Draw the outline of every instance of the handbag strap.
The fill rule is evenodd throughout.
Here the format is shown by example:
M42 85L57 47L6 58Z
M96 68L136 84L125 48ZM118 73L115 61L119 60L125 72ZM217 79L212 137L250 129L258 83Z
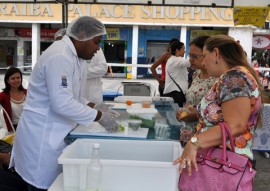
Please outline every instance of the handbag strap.
M223 126L223 127L226 131L228 136L229 136L231 148L232 152L235 152L235 147L233 138L232 134L231 129L228 124L229 123L224 122L220 122L222 123L218 123ZM251 173L253 169L251 161L252 160L248 160L248 165L250 169L250 171ZM226 141L225 143L225 149L226 147Z
M225 122L220 122L219 125L221 129L222 133L222 147L223 145L222 152L222 160L217 158L213 158L211 157L211 153L214 147L210 148L206 156L200 155L199 158L203 158L209 160L214 161L216 162L238 170L244 172L245 168L241 166L231 163L233 162L228 162L227 158L226 141L226 134L227 134L230 140L230 143L232 151L233 152L235 153L235 147L232 134L231 129L227 123ZM249 167L250 172L252 172L253 171L252 166L252 164L250 160L247 160L247 163Z
M222 132L222 142L223 156L223 161L226 161L227 156L226 151L226 135L225 128L223 124L219 124Z
M171 79L176 85L179 89L181 93L182 92L183 92L181 88L175 81L171 76L169 72L168 73L168 74Z
M222 157L223 161L227 161L226 145L227 139L225 138L227 138L226 134L227 134L230 140L231 148L232 148L232 152L235 152L235 149L230 127L227 126L229 125L225 122L220 122L219 125L221 129L222 137ZM210 149L207 154L208 157L211 156L212 149Z
M222 125L224 129L225 129L230 141L231 148L232 152L235 152L235 147L233 138L232 134L231 129L228 124L229 123L224 122L220 122L219 124L221 127ZM225 135L225 148L226 146L226 133Z
M207 160L216 162L217 163L227 166L227 167L236 169L242 172L245 170L245 167L240 166L236 164L231 163L233 162L228 162L227 160L216 158L214 158L210 156L204 156L200 155L199 158L207 159ZM250 165L249 166L250 168Z
M223 150L223 160L226 161L227 161L227 153L226 149L227 145L226 144L227 140L226 142L227 138L226 140L227 137L226 134L227 134L229 138L232 151L233 152L235 152L235 148L233 139L231 130L229 126L228 127L228 123L224 122L220 122L219 124L222 130L222 138L223 142L222 140Z

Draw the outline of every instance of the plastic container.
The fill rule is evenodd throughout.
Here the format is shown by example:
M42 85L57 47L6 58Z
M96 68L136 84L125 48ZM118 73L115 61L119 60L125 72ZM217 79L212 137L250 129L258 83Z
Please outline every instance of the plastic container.
M152 120L153 116L154 118L158 112L157 109L153 108L127 108L127 110L126 110L129 115L137 116L144 119L148 119Z
M142 107L145 108L151 108L152 104L151 106L152 102L148 101L143 101L142 103Z
M142 103L144 101L152 101L152 97L148 96L119 96L114 99L115 102L124 103L128 100L130 100L134 103Z
M167 134L171 132L168 131L170 130L169 125L162 123L156 122L155 125L155 138L158 139L165 139L170 136Z
M190 139L193 135L193 131L192 127L188 126L184 125L186 126L181 127L180 130L180 141L183 146L187 145L186 144Z
M154 97L153 96L152 101L155 106L171 106L174 102L173 98L169 97Z
M180 111L180 115L179 120L180 120L185 117L189 114L189 109L187 108L179 108L178 111L179 113Z
M128 127L132 129L133 131L137 131L140 127L142 123L142 120L131 119L129 120L128 121Z
M177 191L178 180L179 178L178 166L172 165L172 161L178 157L182 152L182 148L179 142L169 141L149 141L127 140L90 139L78 139L66 148L58 159L58 163L63 165L63 179L65 191L85 191L86 185L87 166L90 162L90 157L91 153L89 149L93 143L100 143L100 152L101 162L103 166L103 191L155 191Z

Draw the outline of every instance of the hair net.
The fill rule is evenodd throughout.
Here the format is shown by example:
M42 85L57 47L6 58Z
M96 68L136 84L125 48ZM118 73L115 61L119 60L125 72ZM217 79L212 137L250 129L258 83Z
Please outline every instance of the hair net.
M85 41L93 39L95 37L106 34L105 25L98 20L92 17L86 16L82 16L84 17L79 17L79 18L74 20L68 25L66 33L69 36L79 41Z
M59 30L55 33L54 38L56 39L58 37L63 37L66 33L66 28L63 28Z

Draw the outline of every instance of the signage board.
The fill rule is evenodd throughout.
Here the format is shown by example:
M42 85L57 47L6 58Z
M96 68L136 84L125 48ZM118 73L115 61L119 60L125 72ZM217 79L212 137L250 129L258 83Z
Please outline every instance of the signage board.
M234 7L234 11L233 15L234 19L234 24L235 26L240 25L251 25L256 26L262 28L269 13L270 8L268 7L242 7L238 6L240 7Z

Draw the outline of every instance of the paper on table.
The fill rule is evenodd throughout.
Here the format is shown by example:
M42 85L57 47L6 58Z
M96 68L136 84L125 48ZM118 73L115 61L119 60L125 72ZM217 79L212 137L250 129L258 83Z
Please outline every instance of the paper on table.
M99 123L95 122L92 123L90 127L86 127L81 125L78 125L74 130L69 133L72 135L83 135L96 136L100 136L105 137L103 136L110 137L118 137L137 138L146 138L148 133L149 128L140 128L139 130L135 131L129 128L128 127L127 121L124 121L120 123L125 127L125 130L123 131L111 132L106 131L104 127L102 127Z

